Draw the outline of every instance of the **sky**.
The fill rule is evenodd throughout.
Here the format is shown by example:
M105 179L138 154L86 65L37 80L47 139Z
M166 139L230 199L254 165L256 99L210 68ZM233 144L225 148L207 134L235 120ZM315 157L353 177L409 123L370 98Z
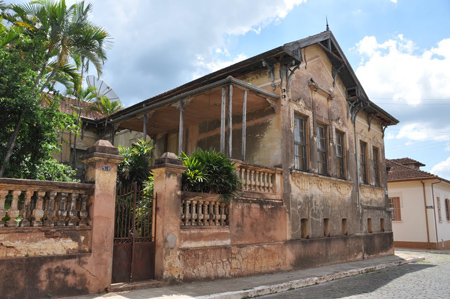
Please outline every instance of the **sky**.
M427 165L421 169L450 179L450 38L450 0L440 0L279 0L92 0L93 8L91 20L108 31L113 39L113 46L109 51L102 79L114 89L125 106L129 106L219 69L290 42L324 31L327 18L330 27L370 99L400 121L398 125L390 127L385 131L386 159L409 157ZM5 1L17 3L26 1Z

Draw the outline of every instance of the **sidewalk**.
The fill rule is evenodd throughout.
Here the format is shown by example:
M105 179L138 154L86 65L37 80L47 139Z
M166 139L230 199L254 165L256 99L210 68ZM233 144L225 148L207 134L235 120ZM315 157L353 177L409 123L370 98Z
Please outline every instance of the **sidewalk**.
M400 251L396 251L396 255L340 264L332 265L309 269L270 274L229 279L224 279L202 282L185 283L178 285L155 287L151 288L152 285L141 284L139 287L148 286L150 288L97 295L91 295L75 297L80 299L103 298L111 298L115 299L132 298L200 298L204 299L217 298L224 299L245 298L258 296L281 292L351 276L418 261L425 258ZM132 285L123 285L129 288L135 287Z

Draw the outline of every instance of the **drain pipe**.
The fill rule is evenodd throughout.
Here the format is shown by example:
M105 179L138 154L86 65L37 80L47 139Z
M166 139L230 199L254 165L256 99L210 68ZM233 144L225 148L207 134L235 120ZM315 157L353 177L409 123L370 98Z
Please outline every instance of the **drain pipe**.
M422 183L423 189L424 208L425 214L426 227L427 235L427 249L431 249L430 241L429 224L427 209L426 191L425 190L425 183L421 180L420 182Z
M356 173L357 191L357 199L358 207L361 207L360 198L360 176L359 172L358 153L357 139L356 120L356 112L355 117L355 118L353 122L354 126L354 134L355 152L356 169Z
M435 225L436 243L436 249L438 249L438 244L439 240L438 235L436 211L435 201L434 190L434 184L437 184L442 182L442 181L440 178L438 182L431 183L432 195L433 204L434 208L434 215Z

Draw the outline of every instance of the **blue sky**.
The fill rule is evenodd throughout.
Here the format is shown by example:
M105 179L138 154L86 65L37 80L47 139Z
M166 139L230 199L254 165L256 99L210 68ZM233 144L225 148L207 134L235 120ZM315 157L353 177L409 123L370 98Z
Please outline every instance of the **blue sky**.
M427 165L423 168L450 180L450 125L448 118L450 107L450 1L446 0L366 0L362 1L334 0L175 0L93 0L92 21L108 30L114 38L114 46L110 51L103 78L114 89L126 107L221 68L284 44L325 30L326 16L331 29L371 100L400 120L400 124L386 130L386 158L410 157Z

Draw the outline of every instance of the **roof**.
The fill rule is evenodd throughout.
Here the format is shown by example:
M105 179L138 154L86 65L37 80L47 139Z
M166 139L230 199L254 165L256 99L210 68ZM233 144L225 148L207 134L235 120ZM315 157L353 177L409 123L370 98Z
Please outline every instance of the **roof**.
M405 158L402 158L389 160L403 165L412 165L420 167L426 166L426 165L416 160L412 159L408 157Z
M406 181L415 180L438 179L444 180L436 175L423 171L419 169L415 169L401 163L403 161L410 164L412 160L413 161L423 165L423 164L419 162L409 158L402 158L398 159L389 160L391 159L386 159L387 174L387 178L388 182Z
M127 118L134 117L146 111L154 108L157 103L163 102L165 103L172 102L172 99L179 99L181 95L188 93L195 90L225 79L231 76L235 77L251 71L267 69L262 62L276 63L286 59L293 60L299 63L303 60L301 52L301 49L311 45L318 45L323 49L347 89L355 88L358 98L364 102L364 109L367 113L372 114L380 120L383 125L393 125L398 123L399 121L381 108L369 100L348 61L333 35L332 32L327 30L318 34L283 45L227 67L207 75L173 89L145 100L115 113L109 116L113 123Z
M85 101L81 101L80 105L81 111L81 117L85 119L94 120L96 120L104 118L104 115L96 111L89 111L89 106L90 108L93 104ZM64 99L60 101L60 111L67 114L71 114L76 112L78 108L78 100L74 98L65 97Z

